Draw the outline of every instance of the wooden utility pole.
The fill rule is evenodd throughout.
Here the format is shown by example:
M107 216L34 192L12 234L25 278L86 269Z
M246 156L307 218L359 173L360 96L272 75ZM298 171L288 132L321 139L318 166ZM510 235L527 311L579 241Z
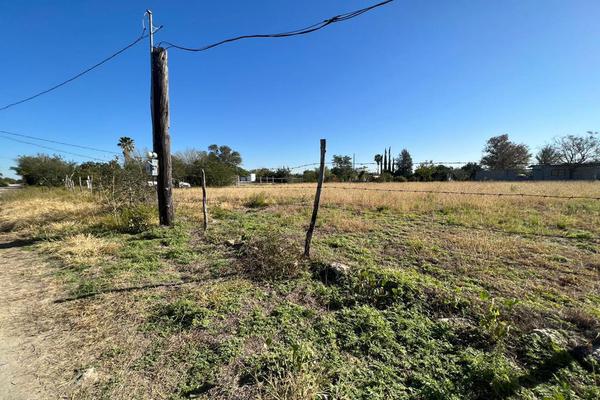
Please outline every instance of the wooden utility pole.
M157 186L160 225L171 226L174 224L174 212L172 196L173 189L172 182L171 157L169 127L169 106L168 83L167 50L158 46L152 49L151 58L151 98L153 141L153 151L158 155L158 169Z
M306 236L304 256L309 258L310 254L310 247L313 234L317 218L323 181L324 179L325 160L326 146L326 139L320 139L320 169L318 179L317 188L315 196L313 211L309 227Z
M208 226L207 205L206 183L205 173L204 169L201 170L202 174L202 190L203 196L202 200L203 210L203 230L206 231Z
M157 155L158 161L157 191L158 197L159 219L161 225L171 227L174 223L174 210L172 196L173 191L172 180L171 158L169 125L168 63L167 50L160 47L154 47L153 40L154 28L152 24L152 12L147 10L149 21L149 32L151 56L151 110L152 116L153 150Z

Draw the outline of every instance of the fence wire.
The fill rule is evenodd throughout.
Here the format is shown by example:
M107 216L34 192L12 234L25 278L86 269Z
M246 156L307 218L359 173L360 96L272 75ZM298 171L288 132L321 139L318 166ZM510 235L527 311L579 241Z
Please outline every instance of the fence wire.
M600 200L600 195L596 197L592 196L562 195L539 194L531 193L513 193L491 192L448 191L436 190L400 189L369 188L359 187L339 186L324 184L322 189L331 189L348 190L365 191L406 193L427 194L461 195L470 196L485 196L508 197L517 197L540 198L552 199L575 200L592 200L596 201ZM315 189L317 186L301 186L293 184L246 184L235 187L238 189L284 189L288 190L311 189Z

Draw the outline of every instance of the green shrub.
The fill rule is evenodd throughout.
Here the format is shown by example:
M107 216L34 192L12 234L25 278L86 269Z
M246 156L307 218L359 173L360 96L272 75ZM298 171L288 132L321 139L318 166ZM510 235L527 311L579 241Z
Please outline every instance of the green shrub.
M270 200L265 192L261 192L253 194L249 197L245 204L246 207L253 208L261 208L266 207L270 204Z
M252 276L259 279L275 280L296 277L303 271L307 269L307 263L301 259L301 248L297 242L292 238L276 230L262 232L248 241L242 246L241 253L241 257L242 267Z
M118 218L119 227L121 231L129 233L140 233L148 230L154 223L156 216L156 209L148 205L142 204L123 208L119 211Z
M188 299L180 299L172 303L158 306L155 310L151 320L155 324L168 328L177 329L187 329L196 327L205 328L208 326L213 312L204 307L199 306L196 302Z

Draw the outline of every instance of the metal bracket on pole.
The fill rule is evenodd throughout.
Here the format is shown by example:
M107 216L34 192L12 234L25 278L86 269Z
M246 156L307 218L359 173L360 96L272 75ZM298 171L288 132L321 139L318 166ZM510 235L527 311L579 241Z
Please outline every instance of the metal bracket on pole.
M151 53L154 46L154 40L153 36L155 31L154 32L153 19L153 15L151 10L147 9L146 14L148 15L149 31L149 37L150 49Z

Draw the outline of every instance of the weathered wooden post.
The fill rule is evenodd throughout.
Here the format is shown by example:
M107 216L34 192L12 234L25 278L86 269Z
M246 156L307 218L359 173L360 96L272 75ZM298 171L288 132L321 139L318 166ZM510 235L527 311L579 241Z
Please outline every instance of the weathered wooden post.
M205 172L203 168L202 171L202 183L202 190L203 196L202 200L203 210L203 230L206 231L207 229L208 224L207 209L207 202L206 187L206 183Z
M320 168L317 185L312 215L309 227L307 231L305 244L304 257L310 257L310 247L313 234L317 218L320 201L320 197L324 178L325 161L326 145L326 139L320 139Z
M174 224L174 210L172 196L173 189L172 180L171 160L169 126L169 104L168 81L167 53L166 49L159 47L153 47L151 54L151 102L153 137L153 149L158 157L158 174L157 185L159 216L160 225L171 226Z

